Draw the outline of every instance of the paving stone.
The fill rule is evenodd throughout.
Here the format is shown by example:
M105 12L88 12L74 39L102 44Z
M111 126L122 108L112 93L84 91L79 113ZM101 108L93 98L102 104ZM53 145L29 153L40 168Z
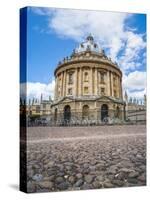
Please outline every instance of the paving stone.
M43 179L43 175L41 174L36 174L31 178L35 181L41 181Z
M136 178L128 178L128 182L133 184L137 184L138 183L138 179Z
M53 185L54 184L50 181L41 181L43 182L39 182L38 185L42 188L52 189Z
M146 182L146 176L144 172L143 174L138 177L138 180L144 182Z
M28 188L29 192L68 190L94 188L106 188L146 185L146 134L145 126L134 125L130 126L126 125L127 126L118 126L80 127L45 127L41 129L40 127L28 127L28 139L31 141L28 144L28 153L29 155L27 159L28 167ZM53 187L48 187L49 182L53 182Z
M139 174L138 172L130 172L128 176L130 178L134 178L140 175Z
M120 187L124 185L124 182L120 180L113 180L112 183Z
M79 187L83 184L83 180L81 179L80 179L75 183L75 187Z
M55 180L56 183L58 184L63 182L64 180L64 178L62 177L57 177Z
M70 176L68 179L69 182L73 184L75 183L76 178L74 176Z
M35 183L34 183L30 181L28 182L27 183L27 191L28 193L32 193L36 192L36 187Z
M58 183L57 188L61 190L65 190L68 189L69 185L69 183L67 182L63 182L59 184Z
M93 185L94 188L102 188L103 184L101 182L97 181L93 181L92 185Z
M75 175L77 176L76 177L79 179L80 179L84 176L80 173L79 173Z
M135 171L132 169L126 168L122 168L118 171L121 171L119 172L130 173Z
M85 190L92 189L93 188L91 184L87 183L84 183L81 187L81 189Z
M84 178L87 183L91 183L93 181L94 177L91 175L86 175Z
M104 181L104 176L103 175L100 175L96 176L95 180L99 181L100 182Z
M109 182L104 182L103 184L104 188L111 188L115 186L111 183Z

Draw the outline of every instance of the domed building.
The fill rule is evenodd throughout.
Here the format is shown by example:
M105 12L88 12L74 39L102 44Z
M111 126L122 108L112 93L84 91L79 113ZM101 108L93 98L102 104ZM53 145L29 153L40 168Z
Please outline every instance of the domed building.
M105 53L94 40L93 35L89 35L84 42L79 45L73 52L71 56L64 58L62 62L60 62L54 72L55 78L55 94L54 101L52 105L53 120L58 123L68 123L72 124L76 123L80 124L86 121L95 124L103 122L108 122L112 119L117 119L124 120L124 116L125 102L123 101L122 90L122 73L117 63L113 63L110 58L107 57Z

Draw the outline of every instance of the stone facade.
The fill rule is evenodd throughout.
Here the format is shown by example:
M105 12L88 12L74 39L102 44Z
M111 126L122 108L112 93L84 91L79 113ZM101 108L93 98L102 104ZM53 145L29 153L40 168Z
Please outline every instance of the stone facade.
M111 59L106 56L104 50L101 50L95 42L93 37L91 35L86 38L86 41L80 44L79 47L74 50L71 56L66 58L61 62L60 61L58 65L54 72L56 84L55 85L55 94L54 101L52 105L52 112L54 115L54 120L56 121L60 119L63 120L69 121L72 119L85 120L83 119L92 120L98 120L102 121L108 118L113 118L115 117L121 120L124 120L124 116L125 102L123 101L122 90L122 73L120 69L117 64L112 62Z
M46 117L51 115L51 107L52 101L50 96L48 100L44 100L42 96L42 95L41 93L41 98L40 100L36 99L29 100L29 101L26 107L27 111L26 112L28 116L44 116Z
M126 114L126 120L129 121L135 122L140 121L145 123L146 121L146 96L145 94L143 99L137 99L134 97L133 99L132 97L128 98L128 96L127 92L125 92L124 99L124 100L126 104L126 110L125 108Z

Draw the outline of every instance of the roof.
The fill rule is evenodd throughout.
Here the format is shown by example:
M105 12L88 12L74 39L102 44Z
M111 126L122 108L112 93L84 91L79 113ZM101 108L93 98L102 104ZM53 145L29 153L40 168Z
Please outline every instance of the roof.
M73 101L102 101L107 99L109 101L120 104L124 104L125 102L121 99L117 98L113 98L113 97L102 95L104 96L93 96L87 95L85 96L77 97L69 96L63 97L57 101L56 100L53 104L52 102L52 106L54 106L66 100Z
M80 44L79 45L75 50L75 53L78 53L83 52L88 50L91 51L95 52L100 53L104 52L94 40L94 37L90 34L91 35L87 36L86 40Z

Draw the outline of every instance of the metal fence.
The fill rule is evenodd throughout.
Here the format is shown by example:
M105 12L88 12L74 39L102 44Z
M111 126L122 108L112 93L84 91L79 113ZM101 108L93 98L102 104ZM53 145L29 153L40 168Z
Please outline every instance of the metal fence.
M37 116L27 116L26 118L27 126L89 126L102 125L129 124L133 124L140 123L145 124L146 122L146 111L144 110L138 110L122 111L116 112L116 110L105 110L103 111L91 111L87 113L76 112L60 113L48 115L41 116L35 117Z

